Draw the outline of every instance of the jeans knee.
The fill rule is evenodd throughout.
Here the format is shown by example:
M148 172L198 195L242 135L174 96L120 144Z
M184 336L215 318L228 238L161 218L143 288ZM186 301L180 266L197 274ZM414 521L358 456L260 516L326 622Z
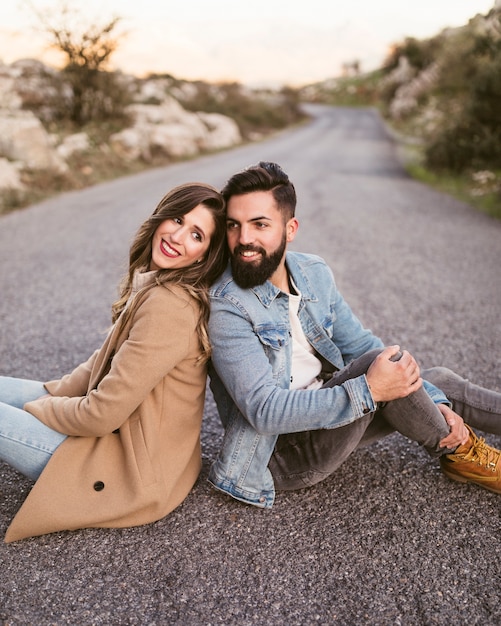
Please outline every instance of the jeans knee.
M452 382L457 382L460 378L458 375L448 368L441 366L437 366L421 371L421 377L431 383L438 388L444 391L449 387Z

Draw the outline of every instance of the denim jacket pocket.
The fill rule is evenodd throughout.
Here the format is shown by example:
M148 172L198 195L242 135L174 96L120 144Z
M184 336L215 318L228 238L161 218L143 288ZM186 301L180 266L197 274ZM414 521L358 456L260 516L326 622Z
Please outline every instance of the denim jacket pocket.
M255 332L268 353L267 349L280 350L286 346L290 340L289 328L285 325L267 324L263 324L256 327Z
M328 337L332 339L334 332L334 326L336 322L337 318L336 312L333 307L330 307L330 314L325 316L322 321L322 326Z

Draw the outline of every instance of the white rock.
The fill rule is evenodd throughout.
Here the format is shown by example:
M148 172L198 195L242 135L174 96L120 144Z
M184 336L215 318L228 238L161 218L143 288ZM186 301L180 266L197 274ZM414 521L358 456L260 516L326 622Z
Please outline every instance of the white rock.
M160 151L166 155L176 157L194 156L200 151L200 142L202 138L197 129L194 133L193 129L186 125L177 123L166 124L153 126L151 130L150 139L151 150L155 152Z
M25 188L20 177L20 163L13 163L4 158L0 158L0 191L15 190L21 191Z
M68 170L67 166L51 145L50 137L39 120L30 111L20 111L14 112L3 109L0 113L0 154L12 161L21 161L25 167L32 169L48 169L61 173Z
M206 126L208 130L208 134L203 144L203 148L209 150L215 150L230 147L236 145L242 141L242 139L239 128L235 121L227 116L216 113L211 113L199 112L198 116Z
M141 158L148 162L151 158L150 145L149 137L150 133L150 129L148 125L141 124L136 126L128 128L114 134L110 138L110 146L117 155L126 160L131 161Z
M19 110L22 105L22 99L15 90L15 80L13 77L5 75L0 75L0 109L8 109Z
M61 158L66 159L73 154L77 152L84 152L90 148L89 136L84 132L80 132L68 136L57 146L56 151Z

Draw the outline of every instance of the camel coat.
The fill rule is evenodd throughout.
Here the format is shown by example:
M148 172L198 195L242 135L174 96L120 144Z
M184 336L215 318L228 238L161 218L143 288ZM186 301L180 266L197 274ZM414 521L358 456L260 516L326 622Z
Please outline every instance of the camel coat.
M24 408L50 427L69 436L57 449L7 530L5 542L58 531L92 527L127 527L149 523L164 517L185 499L198 477L201 466L200 430L203 412L207 369L195 361L201 352L196 329L198 322L198 304L180 287L155 286L145 293L141 291L131 305L131 316L122 332L115 325L101 348L69 375L45 385L52 395L26 404Z

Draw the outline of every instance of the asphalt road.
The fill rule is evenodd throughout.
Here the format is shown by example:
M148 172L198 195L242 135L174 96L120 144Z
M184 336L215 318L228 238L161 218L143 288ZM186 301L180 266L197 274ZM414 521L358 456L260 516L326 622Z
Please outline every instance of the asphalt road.
M450 482L421 448L396 434L356 454L331 478L311 489L279 495L272 511L263 511L239 503L211 489L205 479L222 437L213 401L208 396L203 432L204 465L199 482L182 506L165 519L149 526L122 530L88 530L60 533L0 546L0 623L7 625L275 625L492 625L501 624L501 498L474 486ZM261 159L278 161L289 173L297 188L300 231L293 247L322 254L331 265L341 290L363 322L388 343L398 343L415 353L423 367L444 364L481 384L501 390L501 280L500 275L501 223L478 213L470 207L407 178L396 158L395 147L374 111L318 108L311 123L266 141L67 194L0 218L0 374L46 379L63 374L84 359L99 345L109 322L109 310L125 267L129 243L136 229L168 188L185 181L200 180L221 186L230 174ZM0 532L1 536L30 489L32 483L0 463ZM487 439L501 447L501 437Z

